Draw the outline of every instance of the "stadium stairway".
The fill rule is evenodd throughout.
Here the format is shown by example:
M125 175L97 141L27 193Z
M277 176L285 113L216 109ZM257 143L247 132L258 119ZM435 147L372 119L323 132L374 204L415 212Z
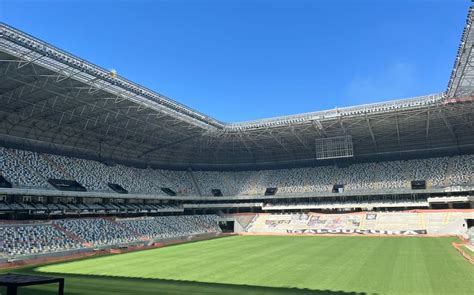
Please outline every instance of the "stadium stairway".
M114 224L120 228L124 231L132 233L134 235L143 241L150 241L150 239L137 232L134 231L126 227L122 224L121 223L116 221L114 218L107 217L103 218L109 222Z
M245 231L249 231L247 230L252 226L255 221L256 219L257 221L258 214L255 214L255 215L252 219L245 227Z
M229 188L233 187L232 186L232 181L230 180L230 176L228 174L224 174L224 175L223 179L225 184L224 187ZM223 192L224 195L226 195L226 193L230 193L230 194L234 193L239 194L236 192Z
M62 166L52 160L51 159L48 155L44 154L40 154L40 158L41 157L53 167L63 174L64 175L65 175L68 180L75 180L73 176L66 171Z
M193 172L190 167L190 169L187 172L190 178L195 190L198 192L199 196L203 196L202 191L202 190L199 184L196 180L195 176Z
M419 229L426 229L426 226L425 217L424 213L420 212L419 214L418 212L419 220Z
M410 188L411 186L410 179L414 179L415 177L410 170L408 165L403 165L405 172L405 178L404 182L405 184L405 188Z
M450 184L450 182L452 174L453 169L455 162L456 159L454 157L449 159L448 164L446 170L445 177L443 182L444 186L448 187Z
M63 233L69 238L76 241L80 242L84 247L92 247L93 245L85 241L73 233L65 229L59 225L53 222L52 225L54 228Z
M241 225L245 232L246 231L247 231L257 218L258 216L258 214L254 214L252 215L242 215L238 217L238 221Z
M260 172L259 172L252 174L249 182L250 186L250 195L258 195L259 192L257 190L257 185L262 177L262 176Z
M360 230L364 230L365 228L365 223L367 216L367 215L368 214L364 213L361 218L361 223L360 221L359 228Z
M223 214L219 215L219 216L224 219L229 218L235 219L234 220L238 226L234 226L236 232L248 232L249 229L252 224L256 219L258 215L259 214L247 213L241 213L239 214Z
M447 224L449 221L451 213L451 211L447 211L449 212L446 212L445 221L444 219L444 224Z

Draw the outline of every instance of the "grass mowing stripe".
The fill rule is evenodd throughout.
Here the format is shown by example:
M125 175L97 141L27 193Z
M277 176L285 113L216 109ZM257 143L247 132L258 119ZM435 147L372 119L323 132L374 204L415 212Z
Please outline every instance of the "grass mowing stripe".
M152 286L165 288L169 293L187 292L193 286L206 293L217 294L221 292L232 294L250 293L263 294L309 292L302 289L391 294L471 294L473 285L469 283L474 281L474 268L460 256L450 244L455 238L377 237L308 237L272 236L245 236L226 238L172 246L163 248L56 264L39 267L28 271L71 274L67 279L67 285L72 294L81 294L81 286L77 282L97 282L97 292L103 291L107 294L132 291L134 286L140 286L140 293L151 292ZM155 278L148 280L142 280L133 278Z

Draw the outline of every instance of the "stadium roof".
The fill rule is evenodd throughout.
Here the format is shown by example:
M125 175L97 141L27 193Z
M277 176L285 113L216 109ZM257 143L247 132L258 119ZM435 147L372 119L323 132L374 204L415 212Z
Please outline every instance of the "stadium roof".
M0 22L0 144L83 156L139 164L172 168L218 169L253 168L300 164L319 164L315 146L318 140L344 136L352 141L354 157L358 158L400 154L446 152L472 152L474 148L474 63L472 53L474 38L472 27L473 17L471 8L449 84L445 93L387 102L238 123L224 123L70 54Z

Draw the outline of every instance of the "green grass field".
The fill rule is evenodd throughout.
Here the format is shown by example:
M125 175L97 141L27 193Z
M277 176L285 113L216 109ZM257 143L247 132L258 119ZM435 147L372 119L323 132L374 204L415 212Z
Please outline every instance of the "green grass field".
M64 276L66 280L66 294L267 294L329 294L333 293L402 294L474 294L474 268L450 244L456 238L376 237L299 237L277 236L236 236L124 254L105 256L18 270L16 272ZM52 294L53 286L25 289L23 294Z

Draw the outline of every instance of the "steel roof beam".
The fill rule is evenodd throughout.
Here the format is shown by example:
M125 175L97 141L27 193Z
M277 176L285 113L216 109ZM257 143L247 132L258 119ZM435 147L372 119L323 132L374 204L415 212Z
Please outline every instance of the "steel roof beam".
M378 151L377 144L376 139L375 141L375 136L373 131L372 128L370 121L370 120L366 115L366 120L370 134L373 142L376 153Z

